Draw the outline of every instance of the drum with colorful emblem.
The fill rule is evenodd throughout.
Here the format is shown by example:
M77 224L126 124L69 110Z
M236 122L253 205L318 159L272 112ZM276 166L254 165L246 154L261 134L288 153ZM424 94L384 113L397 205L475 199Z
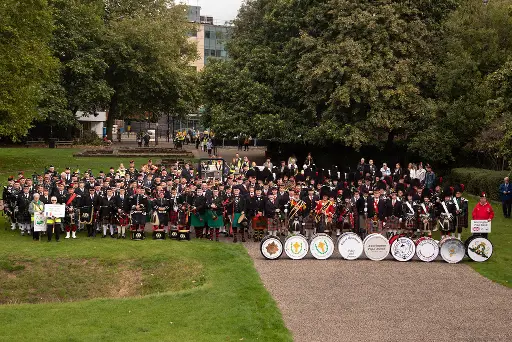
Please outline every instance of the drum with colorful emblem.
M309 245L307 240L304 236L300 234L295 234L297 235L292 235L286 238L285 243L285 253L290 259L297 260L303 259L307 254L309 249Z
M310 250L313 257L320 260L324 260L329 258L333 254L334 250L334 243L331 237L324 233L318 233L313 235L310 241Z
M463 242L456 238L452 237L447 237L442 239L439 245L441 257L448 263L456 263L461 262L465 255L465 247Z
M399 237L395 239L391 246L391 253L394 258L399 261L407 261L411 260L414 256L416 251L416 246L414 242L410 238L403 236L405 237Z
M492 256L493 250L493 246L491 242L486 238L482 236L476 236L474 235L466 240L465 244L466 252L469 258L474 261L479 262L483 262L488 260Z
M428 237L420 237L416 242L416 254L418 258L422 261L426 262L430 262L435 260L439 254L439 246L436 240Z
M371 260L378 261L385 259L388 255L390 250L390 246L388 240L382 235L378 233L374 233L367 236L366 237L363 242L364 250L366 257Z
M275 236L267 236L262 239L262 240L260 244L260 249L261 253L266 259L273 260L277 259L282 255L283 251L283 245L279 238Z
M339 252L343 259L350 260L354 260L359 258L362 254L364 250L363 246L363 242L360 237L356 234L352 232L346 232L338 237L337 244Z

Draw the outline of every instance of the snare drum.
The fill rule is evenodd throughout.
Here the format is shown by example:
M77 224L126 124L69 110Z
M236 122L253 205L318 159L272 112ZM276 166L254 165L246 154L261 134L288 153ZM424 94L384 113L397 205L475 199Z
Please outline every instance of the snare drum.
M277 259L282 255L283 251L283 245L281 241L277 237L273 236L267 236L262 239L262 240L260 244L260 249L261 253L266 259L273 260Z
M300 234L295 234L297 235L292 235L286 238L285 243L285 253L290 259L297 260L303 259L307 254L309 249L309 245L307 240L304 236Z
M479 262L483 262L488 260L492 256L493 250L493 246L491 242L487 238L480 236L472 236L466 240L465 244L466 252L469 258L474 261Z
M166 235L164 230L155 230L154 232L153 230L152 236L153 240L164 240L166 239Z
M465 247L463 242L453 237L447 237L442 240L439 245L441 257L448 263L456 263L460 262L464 258L465 252Z
M374 233L367 236L363 241L364 251L367 258L371 260L378 261L385 259L388 255L390 250L390 246L388 240L382 235L378 233Z
M313 257L320 260L324 260L329 258L333 254L334 250L334 243L331 237L324 233L318 233L313 235L311 239L310 246L311 253Z
M179 236L178 231L178 229L170 229L169 232L169 238L171 239L178 240Z
M439 254L439 246L436 240L428 237L420 237L416 242L416 254L418 258L422 261L426 262L430 262L435 260Z
M399 237L394 240L391 246L391 253L394 258L399 261L407 261L411 260L414 256L416 251L416 246L414 242L410 238L406 237Z
M138 241L146 239L145 238L145 232L141 230L142 231L131 231L131 239L134 240Z
M343 259L350 260L354 260L359 258L362 254L364 250L363 246L363 242L360 237L356 234L352 232L348 232L339 236L337 242L338 250Z
M178 230L178 240L181 241L186 240L190 241L190 230Z

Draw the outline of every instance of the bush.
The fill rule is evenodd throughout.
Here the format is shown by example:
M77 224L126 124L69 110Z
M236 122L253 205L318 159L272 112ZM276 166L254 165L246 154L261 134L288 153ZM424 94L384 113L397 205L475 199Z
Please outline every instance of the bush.
M503 177L509 176L510 172L508 171L496 171L484 169L472 168L456 168L451 170L451 174L449 176L449 180L451 184L465 184L465 191L472 194L477 195L482 192L486 192L489 198L493 200L499 200L499 195L498 190L499 186L503 181Z
M78 143L81 145L94 145L99 146L97 145L102 145L103 141L102 140L95 132L90 130L86 131L84 130L81 138L79 139Z

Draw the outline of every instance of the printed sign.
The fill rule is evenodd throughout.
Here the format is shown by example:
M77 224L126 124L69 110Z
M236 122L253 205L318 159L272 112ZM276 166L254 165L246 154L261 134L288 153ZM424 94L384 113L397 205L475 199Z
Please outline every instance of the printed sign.
M46 231L46 225L45 218L43 214L43 213L38 212L34 212L34 231L38 232L45 231Z
M471 233L490 233L491 231L491 222L486 220L472 220L471 223Z
M65 205L63 204L46 204L44 207L44 213L45 217L52 217L61 218L65 217Z

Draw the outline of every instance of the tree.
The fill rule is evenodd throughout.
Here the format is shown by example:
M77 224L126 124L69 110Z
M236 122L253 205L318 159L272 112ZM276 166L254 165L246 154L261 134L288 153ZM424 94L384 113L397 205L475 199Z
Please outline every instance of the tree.
M110 139L112 125L115 119L123 118L123 116L137 114L142 115L147 112L162 113L170 111L178 115L188 112L197 105L196 72L188 63L197 58L196 46L188 41L188 33L195 28L186 21L184 13L187 7L175 5L173 1L159 0L132 0L120 1L110 0L106 2L105 20L106 30L103 51L105 60L108 66L106 73L106 82L113 92L108 104L109 114L107 124L107 130Z
M57 78L57 62L53 57L48 45L52 37L52 23L51 10L45 0L29 0L25 1L9 0L4 0L0 6L0 135L16 140L25 135L33 120L39 118L43 115L40 111L39 104L45 93L44 85L51 82Z

